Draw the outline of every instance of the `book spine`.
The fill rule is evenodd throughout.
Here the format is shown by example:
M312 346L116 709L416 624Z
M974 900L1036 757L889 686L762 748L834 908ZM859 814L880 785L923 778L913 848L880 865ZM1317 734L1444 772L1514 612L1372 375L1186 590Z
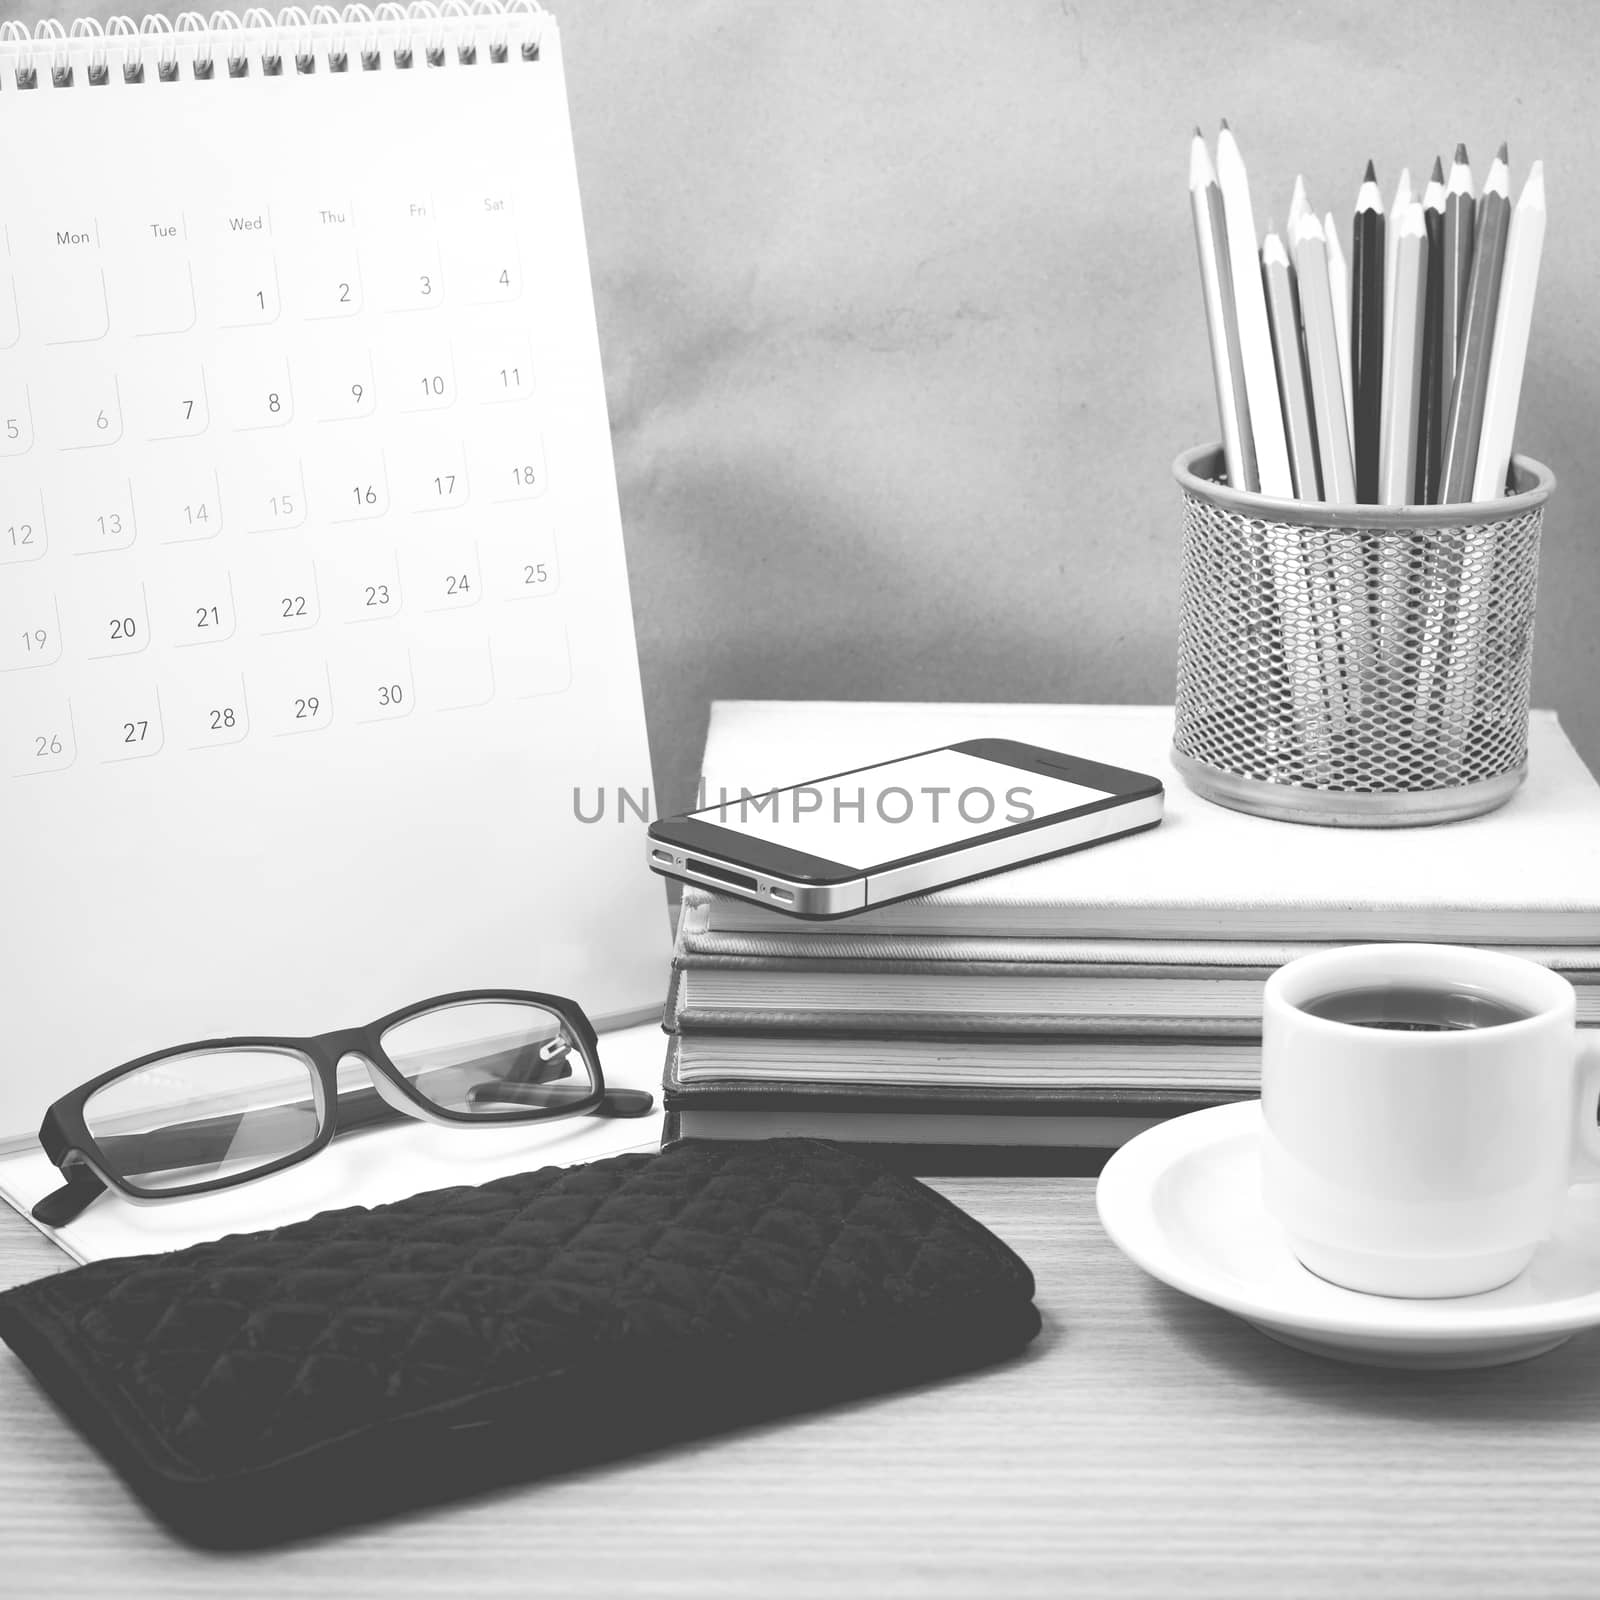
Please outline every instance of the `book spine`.
M690 1109L744 1111L766 1108L845 1113L936 1114L964 1116L1171 1117L1255 1097L1258 1088L1156 1088L986 1089L913 1086L788 1084L748 1080L724 1080L714 1084L664 1085L663 1105L668 1112Z
M898 1038L958 1036L964 1039L1021 1038L1055 1040L1115 1038L1162 1040L1257 1040L1261 1033L1260 1012L1235 1017L1121 1015L1086 1012L1077 1015L946 1011L868 1010L831 1011L817 1008L761 1008L678 1004L668 1014L667 1030L680 1033L723 1034L790 1037L887 1037Z
M1219 975L1241 970L1268 972L1294 958L1334 947L1328 942L1265 942L1204 939L1070 939L1028 935L986 936L951 934L936 937L830 932L800 936L695 930L680 924L677 950L684 959L742 958L759 963L809 969L827 962L855 963L865 961L924 964L941 969L952 963L989 962L1026 970L1039 968L1071 970L1086 966L1127 967L1142 972L1192 968Z
M1175 963L1155 967L1133 962L1061 962L951 957L940 959L917 959L835 956L814 959L785 955L775 957L680 950L674 955L673 968L684 972L701 971L795 974L801 976L874 974L960 981L964 977L1007 977L1047 979L1066 984L1113 979L1148 984L1154 993L1166 982L1200 982L1263 983L1275 968L1268 966L1219 966Z

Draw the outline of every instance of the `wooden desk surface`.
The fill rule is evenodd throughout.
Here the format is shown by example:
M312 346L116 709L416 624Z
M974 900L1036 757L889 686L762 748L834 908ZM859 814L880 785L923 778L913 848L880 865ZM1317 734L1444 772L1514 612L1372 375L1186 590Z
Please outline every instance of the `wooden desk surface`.
M1001 1369L284 1549L232 1557L196 1552L171 1540L59 1417L7 1350L0 1349L0 1590L10 1596L294 1597L401 1600L410 1594L612 1596L964 1595L1225 1596L1595 1596L1600 1590L1600 1344L1589 1334L1527 1365L1463 1374L1391 1374L1342 1366L1280 1347L1237 1321L1147 1280L1101 1234L1089 1179L961 1179L938 1185L1004 1237L1034 1266L1046 1328L1029 1355ZM65 1259L14 1216L0 1216L0 1283L16 1283L52 1270Z

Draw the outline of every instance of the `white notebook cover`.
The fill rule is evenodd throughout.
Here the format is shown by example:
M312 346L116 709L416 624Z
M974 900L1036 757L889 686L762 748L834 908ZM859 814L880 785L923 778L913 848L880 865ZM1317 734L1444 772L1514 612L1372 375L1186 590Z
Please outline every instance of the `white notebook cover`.
M1166 785L1165 820L1151 831L832 922L805 922L732 898L685 891L686 917L711 929L792 936L803 932L1222 940L1407 939L1566 944L1600 943L1600 790L1550 710L1532 713L1528 779L1504 808L1481 817L1427 828L1357 829L1319 827L1255 818L1193 796L1171 766L1172 710L1164 706L1062 706L724 701L713 704L702 774L707 802L796 783L972 737L1002 736L1154 775Z

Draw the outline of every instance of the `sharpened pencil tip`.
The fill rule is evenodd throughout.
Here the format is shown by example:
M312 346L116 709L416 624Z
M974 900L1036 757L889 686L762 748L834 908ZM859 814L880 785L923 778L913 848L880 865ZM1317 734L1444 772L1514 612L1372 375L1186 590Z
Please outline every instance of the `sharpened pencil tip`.
M1458 142L1453 159L1454 163L1464 165L1469 164L1469 159L1466 147L1463 143Z
M1431 170L1430 181L1442 184L1444 180L1444 173L1441 158L1436 157Z
M1376 174L1374 162L1369 159L1363 177L1363 182L1376 182Z
M1221 119L1220 127L1222 131L1231 131L1228 119L1225 117Z
M1506 142L1502 142L1497 151L1496 158L1502 162L1508 163L1509 159L1508 152L1508 146Z
M1203 134L1200 126L1196 125L1194 129L1194 138L1203 138Z

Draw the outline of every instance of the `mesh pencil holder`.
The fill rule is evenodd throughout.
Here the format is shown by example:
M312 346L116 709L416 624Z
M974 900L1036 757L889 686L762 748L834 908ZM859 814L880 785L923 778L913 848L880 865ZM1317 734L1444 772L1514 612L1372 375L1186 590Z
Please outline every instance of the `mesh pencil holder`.
M1183 453L1173 467L1184 497L1184 537L1173 760L1188 785L1205 798L1236 809L1290 821L1349 826L1402 826L1454 820L1491 810L1513 794L1526 769L1532 640L1543 507L1555 484L1550 470L1529 458L1514 458L1508 496L1491 502L1393 509L1279 501L1226 487L1220 448L1206 445Z

